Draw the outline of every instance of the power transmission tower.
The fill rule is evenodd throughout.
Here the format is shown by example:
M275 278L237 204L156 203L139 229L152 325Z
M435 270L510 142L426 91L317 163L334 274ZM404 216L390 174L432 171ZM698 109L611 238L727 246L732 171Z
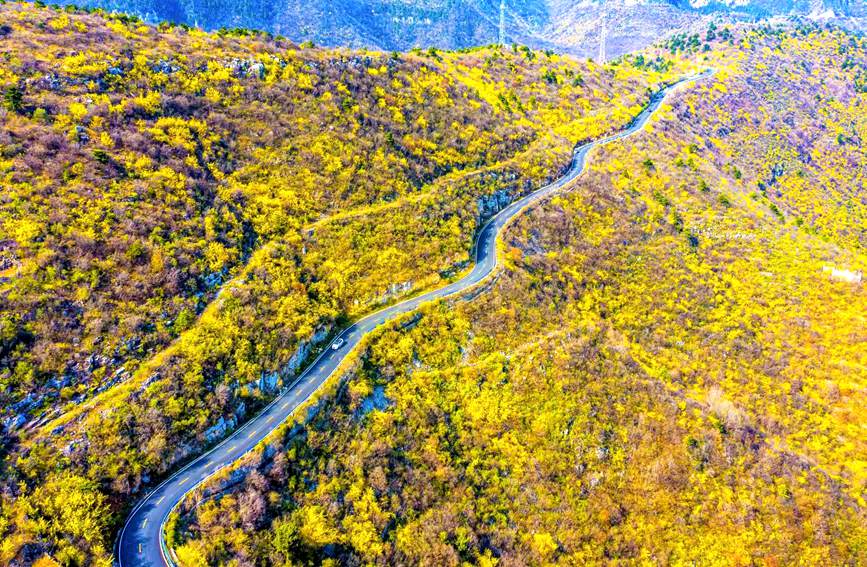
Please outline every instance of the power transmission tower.
M600 21L600 40L598 60L600 65L604 65L606 61L606 52L607 30L607 14L604 5L601 10Z
M501 0L500 8L499 31L499 44L504 47L506 43L506 4L505 0Z

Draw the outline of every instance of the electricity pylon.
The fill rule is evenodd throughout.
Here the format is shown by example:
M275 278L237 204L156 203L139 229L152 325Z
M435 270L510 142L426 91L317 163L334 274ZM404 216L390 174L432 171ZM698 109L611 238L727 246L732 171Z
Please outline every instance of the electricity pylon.
M600 65L604 65L606 60L607 21L607 14L604 5L601 10L600 21L600 39L598 61Z
M499 29L499 44L504 47L506 43L506 22L505 18L506 12L506 4L505 0L501 0L500 10Z

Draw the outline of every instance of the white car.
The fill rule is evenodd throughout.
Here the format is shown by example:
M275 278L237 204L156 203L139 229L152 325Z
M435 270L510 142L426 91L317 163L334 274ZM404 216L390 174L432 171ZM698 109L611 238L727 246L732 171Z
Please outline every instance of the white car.
M331 348L334 350L338 350L339 349L345 344L345 340L343 338L339 338L333 343Z

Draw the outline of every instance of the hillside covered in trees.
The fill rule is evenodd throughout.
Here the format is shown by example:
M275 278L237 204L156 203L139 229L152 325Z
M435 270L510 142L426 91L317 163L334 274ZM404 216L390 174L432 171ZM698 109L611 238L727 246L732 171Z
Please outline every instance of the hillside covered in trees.
M504 271L489 291L472 300L435 305L373 337L338 383L259 451L191 496L183 513L170 522L169 539L183 564L335 564L516 565L541 564L858 565L867 563L867 447L864 435L867 383L867 294L857 275L867 267L865 171L867 45L863 39L827 29L746 29L712 46L718 73L712 81L683 92L644 135L604 148L571 192L534 209L511 228L504 239ZM677 39L666 49L682 49Z
M402 53L320 49L244 30L211 34L181 26L150 26L125 16L0 3L0 407L3 437L0 491L0 564L110 565L113 538L134 500L187 459L215 443L274 396L335 331L379 306L450 281L468 267L475 230L497 210L563 172L575 144L625 127L660 86L701 68L716 68L713 79L678 93L645 133L597 152L573 190L534 209L508 229L498 277L474 300L441 303L373 333L342 374L260 450L193 495L169 524L168 540L183 565L348 564L516 565L562 563L861 564L867 562L867 449L864 432L867 379L867 295L857 276L867 265L864 139L867 135L867 43L842 31L813 28L714 28L602 66L516 46Z
M605 67L515 46L482 48L460 53L429 51L403 54L316 49L242 29L214 35L177 25L150 26L125 16L8 3L0 5L0 89L3 93L0 136L0 409L3 427L2 504L0 519L0 563L107 564L114 534L134 498L190 456L217 441L269 399L338 328L381 305L452 279L468 266L473 237L479 224L514 198L557 176L568 165L574 143L622 128L646 105L650 93L686 72L689 62L673 58Z

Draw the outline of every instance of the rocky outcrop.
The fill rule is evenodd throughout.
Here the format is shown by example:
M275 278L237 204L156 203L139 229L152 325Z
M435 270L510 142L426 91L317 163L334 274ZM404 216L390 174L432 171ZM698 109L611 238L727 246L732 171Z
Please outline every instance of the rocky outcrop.
M323 327L317 330L309 340L302 342L296 352L289 360L281 372L282 377L296 373L305 360L310 354L312 348L326 339L331 329Z
M385 389L383 385L379 385L374 387L373 393L362 401L357 412L358 417L363 417L375 410L383 411L389 407L392 403L385 395Z
M97 393L101 393L113 387L119 383L124 381L130 377L130 373L123 368L118 368L113 374L110 380L107 381L99 386L96 391Z
M850 270L841 269L834 267L824 267L822 272L829 274L829 278L833 281L843 282L847 283L860 284L863 280L863 272Z
M234 416L227 420L222 417L220 417L217 423L205 431L203 435L206 442L209 444L223 438L227 432L233 430L237 424Z
M303 364L310 356L314 346L321 343L327 339L330 332L329 328L322 327L316 331L311 338L300 343L296 351L286 364L278 371L263 373L257 381L240 386L236 383L232 388L233 393L241 389L246 396L263 396L269 399L282 386L287 386L291 378L295 377ZM236 427L246 412L246 405L242 400L236 407L229 418L221 416L216 423L203 432L204 441L209 444L223 438Z
M5 418L3 424L7 430L12 431L22 428L27 422L26 416L22 414L16 414Z
M488 219L510 204L512 198L509 192L505 189L501 189L490 195L479 197L478 202L479 217L483 220Z
M260 79L264 79L266 74L266 69L263 63L252 59L242 59L234 58L225 62L224 66L232 71L233 75L238 78L245 78L252 77Z

